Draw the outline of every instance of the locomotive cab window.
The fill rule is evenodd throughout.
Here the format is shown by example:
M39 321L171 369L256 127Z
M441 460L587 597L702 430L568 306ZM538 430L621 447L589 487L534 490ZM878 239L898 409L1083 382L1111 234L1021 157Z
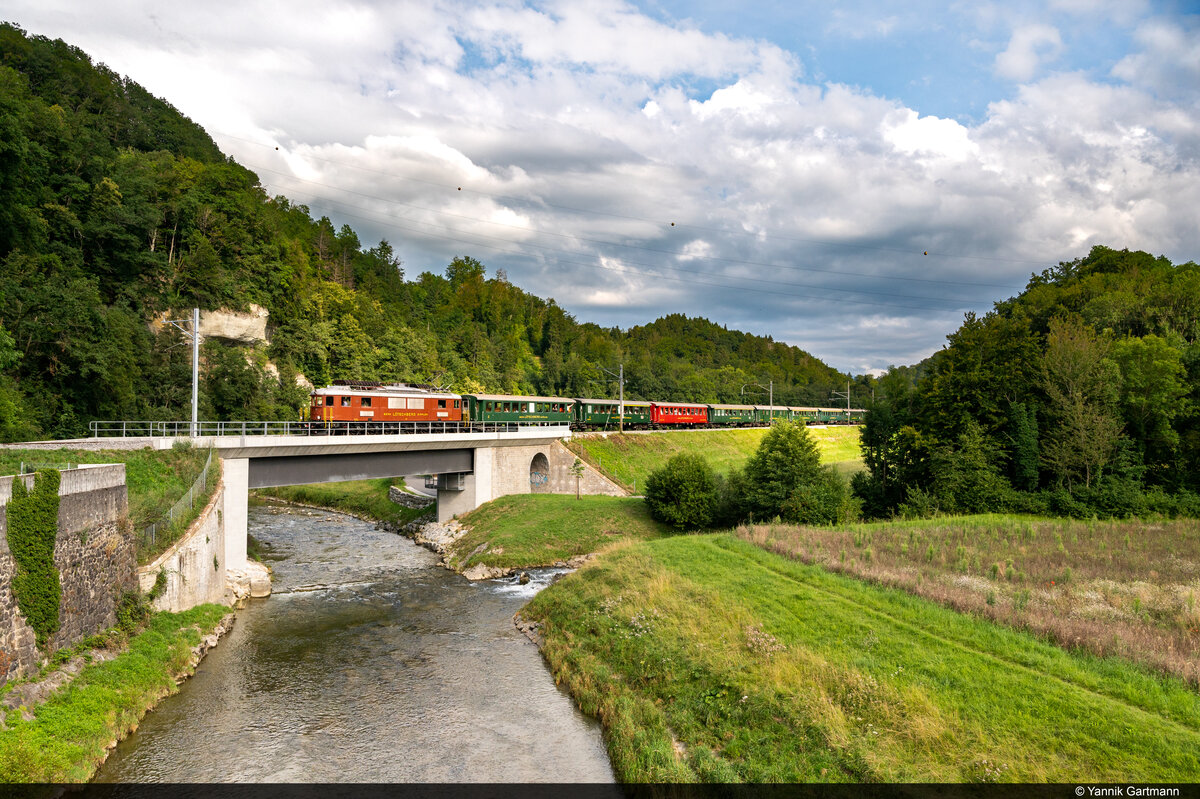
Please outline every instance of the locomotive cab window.
M453 402L453 406L456 410L460 408L460 400L454 400Z
M371 407L372 400L371 397L362 397L360 403L362 407Z
M324 404L327 406L334 406L334 400L333 396L326 396Z
M341 396L341 407L351 407L352 398L349 396Z
M438 408L441 409L445 409L446 407L446 400L442 399L438 401Z

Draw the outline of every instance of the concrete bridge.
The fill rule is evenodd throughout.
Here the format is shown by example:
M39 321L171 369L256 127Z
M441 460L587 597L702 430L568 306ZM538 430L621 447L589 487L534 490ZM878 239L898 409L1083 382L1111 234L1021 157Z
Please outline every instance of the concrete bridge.
M182 440L196 447L213 448L222 462L223 495L220 500L224 545L220 560L231 573L246 568L248 490L296 484L349 481L420 474L437 475L438 521L445 521L498 497L518 493L567 493L576 490L570 469L575 457L560 443L572 435L567 425L429 425L395 432L361 429L338 430L333 434L305 429L303 435L284 423L266 425L247 423L200 423L193 429L184 425L142 427L136 423L96 423L96 438L72 441L46 442L41 446L136 449L169 449ZM624 493L597 473L589 472L584 479L585 493Z

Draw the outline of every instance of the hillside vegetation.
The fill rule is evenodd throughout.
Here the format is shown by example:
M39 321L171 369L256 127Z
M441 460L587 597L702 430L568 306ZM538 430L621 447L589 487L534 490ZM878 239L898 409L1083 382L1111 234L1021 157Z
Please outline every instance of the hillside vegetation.
M1034 275L1021 295L999 303L984 317L968 315L962 327L948 337L948 345L917 368L895 368L875 384L877 400L863 429L863 453L869 473L857 476L854 486L868 513L875 516L1012 511L1082 517L1160 514L1200 517L1200 266L1192 262L1176 265L1145 253L1095 247L1087 256Z
M206 132L165 103L63 42L30 36L5 23L0 26L0 414L0 441L79 436L90 419L184 419L190 398L190 360L173 327L152 331L147 323L165 313L259 305L270 311L271 344L250 350L213 340L205 344L201 401L203 418L294 419L307 393L294 382L299 373L318 385L336 379L437 382L455 389L586 397L616 391L601 369L624 364L626 397L714 402L735 400L743 384L773 380L779 403L822 404L847 378L796 347L675 314L626 331L578 322L554 302L525 292L465 253L439 273L405 274L402 241L365 247L350 226L337 227L284 197L267 197L255 174L224 157Z

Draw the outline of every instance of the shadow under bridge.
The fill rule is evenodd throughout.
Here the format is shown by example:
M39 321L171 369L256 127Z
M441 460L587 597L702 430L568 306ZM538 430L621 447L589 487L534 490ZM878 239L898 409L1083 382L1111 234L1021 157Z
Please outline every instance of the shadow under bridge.
M247 488L254 489L300 484L337 482L394 477L417 474L471 473L474 468L474 450L469 448L451 449L271 456L259 456L248 459Z

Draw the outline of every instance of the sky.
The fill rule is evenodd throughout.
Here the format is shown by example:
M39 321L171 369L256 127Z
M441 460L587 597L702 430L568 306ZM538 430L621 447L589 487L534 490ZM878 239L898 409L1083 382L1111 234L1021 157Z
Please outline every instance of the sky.
M0 16L35 34L63 39L167 100L206 129L226 153L256 172L265 188L357 232L365 247L387 238L410 276L442 271L455 255L472 256L529 292L554 299L579 320L625 328L679 312L800 346L840 370L861 374L917 362L940 348L969 311L981 314L1022 289L1031 274L1086 255L1093 245L1145 250L1178 263L1200 259L1200 9L1195 2L1120 0L839 2L674 0L591 0L584 2L344 0L247 0L165 4L144 0L7 0Z

